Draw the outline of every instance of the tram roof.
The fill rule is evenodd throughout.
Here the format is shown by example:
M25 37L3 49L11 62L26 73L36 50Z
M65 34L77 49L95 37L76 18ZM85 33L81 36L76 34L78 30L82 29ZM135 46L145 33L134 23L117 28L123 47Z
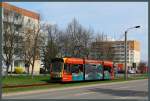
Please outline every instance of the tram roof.
M111 61L103 61L99 60L85 59L85 60L82 58L75 58L71 57L67 58L68 57L64 58L63 57L64 63L78 64L84 64L84 62L88 64L104 64L106 66L111 66L109 65L113 66L113 62Z

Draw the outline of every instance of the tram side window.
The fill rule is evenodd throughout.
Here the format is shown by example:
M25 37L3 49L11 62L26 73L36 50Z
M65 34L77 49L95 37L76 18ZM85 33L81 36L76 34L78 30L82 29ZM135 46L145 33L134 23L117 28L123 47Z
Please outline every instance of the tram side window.
M96 69L97 67L97 72L103 73L101 72L103 72L103 68L102 65L97 65Z
M67 73L76 73L83 72L83 65L77 64L64 64L64 71Z
M79 69L82 73L83 71L83 65L79 65Z
M85 72L86 73L94 72L96 69L96 65L90 64L86 64L85 67L86 65Z
M78 65L71 65L71 73L78 73L79 71Z
M71 73L70 66L70 64L64 64L64 68L65 72L70 73Z
M77 64L72 64L71 67L71 73L76 73L83 72L83 65Z
M111 67L107 66L104 66L104 71L112 72L111 71Z

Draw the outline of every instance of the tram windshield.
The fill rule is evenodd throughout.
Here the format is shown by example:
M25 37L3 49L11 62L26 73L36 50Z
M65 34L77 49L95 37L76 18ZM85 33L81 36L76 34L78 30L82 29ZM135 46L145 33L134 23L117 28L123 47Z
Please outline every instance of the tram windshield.
M63 67L63 63L61 62L53 62L52 65L52 70L51 68L52 72L61 72Z

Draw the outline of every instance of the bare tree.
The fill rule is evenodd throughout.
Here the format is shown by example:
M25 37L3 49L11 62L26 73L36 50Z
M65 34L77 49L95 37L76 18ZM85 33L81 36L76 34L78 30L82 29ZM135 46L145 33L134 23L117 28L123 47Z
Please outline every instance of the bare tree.
M139 69L140 73L147 73L148 69L146 62L140 62L138 66L138 71Z
M58 33L59 35L59 29L58 31L57 25L46 25L45 28L44 32L48 33L47 34L47 41L44 46L42 50L43 55L42 56L43 59L42 60L44 64L45 69L46 70L44 71L49 70L50 62L51 64L51 59L56 57L58 53L58 44L56 42L57 38L56 40Z
M42 25L38 22L35 26L34 23L30 22L31 23L26 23L31 25L33 25L29 27L25 27L24 32L24 39L22 43L23 45L22 44L23 48L23 55L25 63L25 65L26 65L28 69L28 74L29 72L29 68L30 64L32 69L31 70L32 79L33 78L33 74L34 70L35 60L39 59L40 57L40 50L42 46L44 40L43 39L43 35L42 37L43 32L42 31L43 25ZM27 26L29 25L24 25Z
M64 31L60 31L57 37L56 41L58 48L59 53L58 57L67 57L71 56L71 51L70 46L71 48L71 42L70 44L71 40L71 35L67 33Z
M97 33L95 37L94 43L93 41L91 48L92 46L92 52L96 54L95 55L94 58L104 60L109 60L113 61L114 56L113 52L114 54L114 49L112 47L112 43L114 42L107 40L107 35L104 35L104 33Z
M35 62L35 60L39 58L40 56L39 57L40 54L39 49L40 51L40 47L39 44L38 44L40 40L40 36L41 32L39 31L42 29L39 28L35 30L33 30L34 43L33 41L33 49L32 60L33 58L31 65L32 65L32 69L31 74L33 79L33 74Z
M93 33L92 34L92 30L84 28L80 23L79 25L79 22L74 18L70 24L69 22L67 29L66 28L66 33L68 33L68 36L70 40L70 46L69 44L70 48L69 47L71 56L84 57L85 57L85 54L87 57L87 52L89 55L89 46L88 48L91 38L91 37ZM79 51L77 52L75 54L75 51Z
M89 28L90 29L84 29L82 35L82 39L83 49L82 49L84 57L88 58L90 54L91 48L90 50L91 41L92 43L93 34L94 34L93 30Z
M22 30L20 30L22 27L23 20L23 16L21 16L21 15L14 12L10 10L6 10L5 8L4 12L3 25L3 58L6 64L7 67L6 71L7 69L7 75L8 73L9 68L11 65L11 74L12 72L12 65L13 59L15 56L16 51L18 50L17 46L21 39L20 36L20 31Z
M81 32L80 34L81 30L81 26L75 18L74 18L71 23L69 23L67 28L66 31L66 32L70 38L69 37L70 43L69 48L70 46L69 51L71 53L68 53L72 56L75 56L76 54L75 55L74 50L76 46L80 46L80 40L81 42L79 34L80 36Z
M24 39L22 43L23 45L22 44L23 49L22 47L23 51L23 55L22 53L24 60L26 70L27 68L28 75L29 73L29 68L31 64L32 59L32 55L33 43L33 37L31 33L32 33L32 31L28 29L26 29L26 31L24 33Z

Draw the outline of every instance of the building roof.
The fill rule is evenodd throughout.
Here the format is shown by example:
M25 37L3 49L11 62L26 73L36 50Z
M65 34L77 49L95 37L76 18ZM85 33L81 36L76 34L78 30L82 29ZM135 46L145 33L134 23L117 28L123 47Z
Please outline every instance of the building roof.
M92 42L95 43L109 43L107 44L112 43L124 43L124 41L120 41L114 40L116 41L102 41ZM135 43L139 44L141 43L137 40L129 40L126 42L131 43Z
M0 3L0 7L2 7L9 10L14 11L17 13L21 14L25 16L26 16L39 20L40 16L40 14L34 12L21 8L15 6L7 3L2 2L4 3Z

